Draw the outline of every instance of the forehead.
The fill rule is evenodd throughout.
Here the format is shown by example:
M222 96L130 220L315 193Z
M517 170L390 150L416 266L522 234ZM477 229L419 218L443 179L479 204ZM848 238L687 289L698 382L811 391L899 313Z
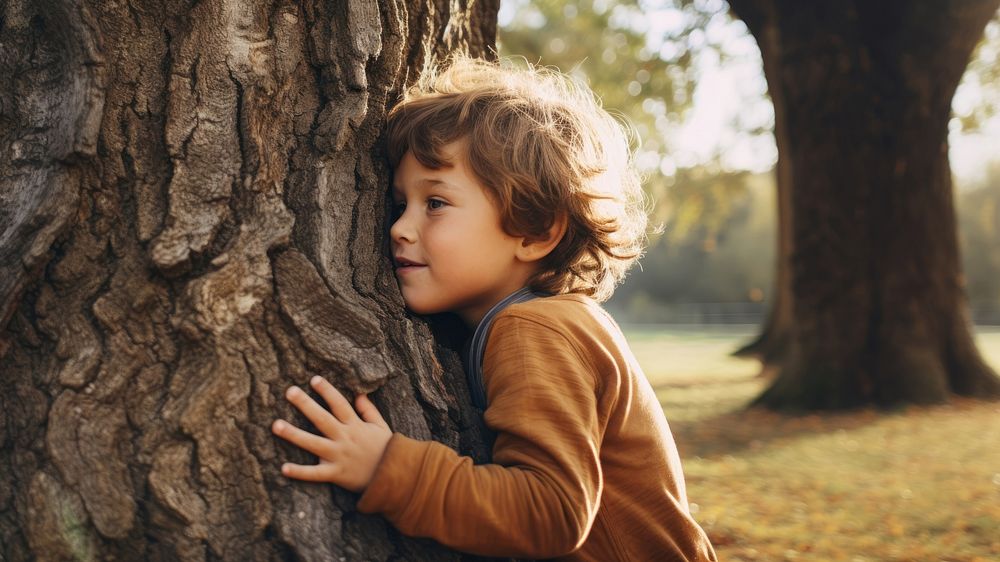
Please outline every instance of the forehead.
M418 160L411 151L408 151L401 160L393 172L392 192L397 195L410 190L432 189L439 190L460 191L462 186L470 180L461 161L457 161L452 154L448 154L450 163L439 168L432 168L425 165Z

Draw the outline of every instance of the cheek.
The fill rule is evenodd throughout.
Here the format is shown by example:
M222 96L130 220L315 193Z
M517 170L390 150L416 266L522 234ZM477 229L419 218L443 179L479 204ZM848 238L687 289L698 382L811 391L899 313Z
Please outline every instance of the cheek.
M443 252L447 253L450 246L454 246L458 233L452 231L445 226L431 224L425 226L421 232L420 238L423 245L428 251L437 252Z

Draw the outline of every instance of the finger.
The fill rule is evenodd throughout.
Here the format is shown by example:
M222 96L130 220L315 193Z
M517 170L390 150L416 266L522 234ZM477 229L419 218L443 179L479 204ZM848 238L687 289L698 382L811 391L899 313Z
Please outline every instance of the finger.
M305 481L320 482L332 482L332 478L335 472L336 472L332 465L302 465L291 463L284 463L281 468L282 474L287 477Z
M291 386L286 392L286 398L297 408L325 435L332 438L339 434L339 423L331 413L320 405L303 391L299 387Z
M376 424L384 427L388 427L388 425L383 418L374 403L368 398L367 394L362 394L357 396L356 401L356 408L362 419L367 422Z
M324 399L335 417L340 421L344 423L357 419L357 415L350 403L335 387L324 378L320 376L313 376L310 382L312 386Z
M330 445L331 441L301 429L283 420L276 420L272 425L272 432L279 437L319 457L329 460L330 452Z

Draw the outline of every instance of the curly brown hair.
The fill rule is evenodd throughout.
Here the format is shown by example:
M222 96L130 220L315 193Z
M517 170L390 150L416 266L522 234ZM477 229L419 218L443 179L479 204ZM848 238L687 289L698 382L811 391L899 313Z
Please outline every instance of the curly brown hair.
M408 150L423 165L434 169L448 165L441 148L455 141L465 141L467 163L498 208L504 230L510 235L544 239L555 222L565 216L568 230L528 283L533 289L553 293L584 293L601 302L607 299L645 248L648 210L640 178L634 166L630 144L632 129L606 111L588 86L554 69L505 60L490 62L459 55L438 66L428 68L387 116L386 144L390 163L395 169Z

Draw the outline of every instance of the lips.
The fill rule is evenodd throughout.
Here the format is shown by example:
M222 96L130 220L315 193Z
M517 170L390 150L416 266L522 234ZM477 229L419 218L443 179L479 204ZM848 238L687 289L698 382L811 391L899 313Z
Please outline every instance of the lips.
M395 256L394 260L397 270L413 270L417 268L424 267L427 265L413 260L409 259L402 256Z

